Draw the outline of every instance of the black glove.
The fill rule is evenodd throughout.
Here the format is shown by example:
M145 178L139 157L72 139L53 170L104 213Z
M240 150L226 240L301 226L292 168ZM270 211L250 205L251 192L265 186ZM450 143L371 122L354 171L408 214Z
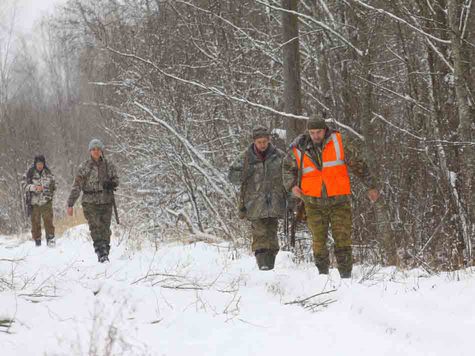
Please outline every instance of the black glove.
M108 180L103 182L103 189L108 191L112 191L116 189L118 185L117 183L111 180Z

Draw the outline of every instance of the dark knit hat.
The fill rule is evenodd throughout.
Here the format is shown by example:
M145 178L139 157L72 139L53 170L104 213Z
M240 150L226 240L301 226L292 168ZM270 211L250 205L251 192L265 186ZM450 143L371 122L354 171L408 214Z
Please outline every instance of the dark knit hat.
M44 155L40 154L34 157L34 163L36 166L36 163L41 162L44 164L46 164L46 163Z
M262 126L258 126L254 128L252 132L252 136L253 140L255 140L259 138L268 137L271 135L268 129Z
M328 127L324 119L320 116L316 115L311 115L307 123L307 128L308 130L313 129L325 129Z

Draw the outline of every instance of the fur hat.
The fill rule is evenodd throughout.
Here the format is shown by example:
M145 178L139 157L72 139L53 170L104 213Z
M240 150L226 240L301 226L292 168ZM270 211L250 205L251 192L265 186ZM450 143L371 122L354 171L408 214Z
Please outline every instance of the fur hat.
M39 154L34 157L34 163L36 166L36 163L41 162L45 165L46 163L44 155L40 154Z
M271 135L268 129L262 126L258 126L254 128L252 132L252 139L255 140L259 138L268 137Z
M102 152L104 149L104 145L102 141L98 139L92 139L90 142L88 147L89 151L90 151L95 148L99 148Z

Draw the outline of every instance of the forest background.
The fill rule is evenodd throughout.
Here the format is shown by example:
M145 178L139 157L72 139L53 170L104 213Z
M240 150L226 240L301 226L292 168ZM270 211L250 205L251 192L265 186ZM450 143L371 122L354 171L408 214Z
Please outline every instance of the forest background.
M305 119L314 113L326 115L332 127L358 139L382 191L381 203L372 206L365 197L365 188L355 179L353 187L355 259L360 262L396 265L405 267L422 266L428 270L453 269L472 263L474 255L475 213L473 188L475 172L474 116L475 106L475 6L472 0L298 0L219 0L66 0L34 27L40 41L33 43L14 33L18 24L15 2L1 1L0 15L0 235L27 229L20 180L36 153L44 153L60 187L55 204L57 217L64 215L65 199L79 163L87 157L87 144L92 137L102 138L121 169L122 184L117 196L125 227L138 234L146 234L158 240L183 231L198 236L210 236L245 244L246 229L236 215L237 189L226 180L228 166L249 143L252 127L259 124L288 134L275 140L283 149L305 127ZM309 236L302 232L295 248L303 260L309 256ZM288 241L282 236L283 249L290 249Z

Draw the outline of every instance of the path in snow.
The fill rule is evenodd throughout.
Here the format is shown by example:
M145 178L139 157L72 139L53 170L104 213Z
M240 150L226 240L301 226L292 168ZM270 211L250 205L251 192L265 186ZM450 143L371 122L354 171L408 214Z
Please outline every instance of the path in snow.
M86 229L84 225L69 230L59 239L55 250L45 247L35 248L32 241L25 242L9 237L0 237L0 355L168 355L327 355L379 355L473 355L473 347L469 342L475 328L475 274L469 270L429 277L423 271L415 270L404 274L389 268L380 269L373 273L371 268L355 267L353 280L341 281L336 270L332 270L329 278L317 275L316 268L310 264L294 264L289 253L281 252L278 256L275 271L265 272L257 271L253 256L229 248L225 245L193 244L165 244L156 251L152 248L134 252L128 250L125 243L112 247L110 265L98 264ZM311 313L300 304L286 304L322 292L330 292L308 300L307 308L322 303L329 305ZM371 277L362 281L365 274Z

